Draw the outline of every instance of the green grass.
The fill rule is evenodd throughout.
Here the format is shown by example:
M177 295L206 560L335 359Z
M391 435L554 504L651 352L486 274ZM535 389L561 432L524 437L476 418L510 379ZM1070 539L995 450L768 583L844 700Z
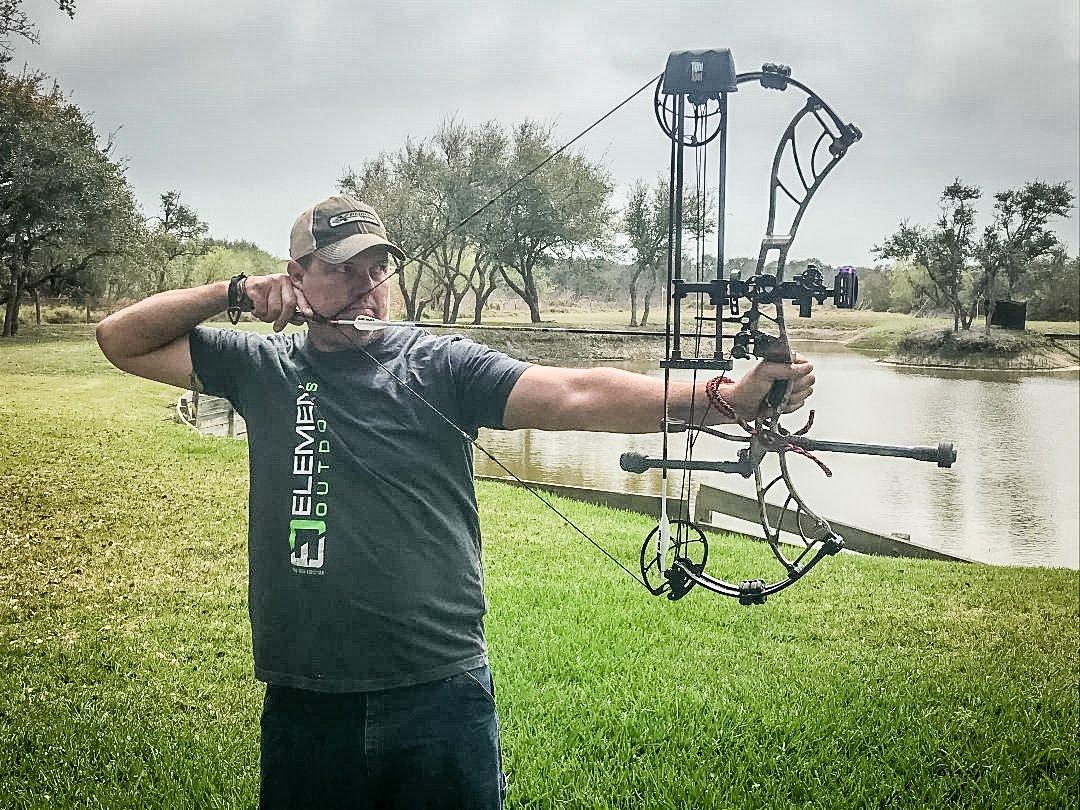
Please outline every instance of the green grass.
M490 611L487 625L499 695L511 807L636 808L789 807L1075 807L1080 760L1077 752L1078 572L857 557L836 557L763 607L750 609L699 591L676 603L650 597L525 492L486 481L480 484ZM251 675L245 579L246 446L235 440L203 438L169 420L175 391L122 375L97 356L88 328L56 326L0 346L0 538L6 553L0 579L0 807L252 807L257 790L259 686ZM571 517L628 562L651 525L648 518L559 500ZM769 570L767 548L744 540L717 538L711 563L734 578Z
M1025 324L1028 330L1041 334L1050 333L1069 334L1073 335L1080 334L1080 322L1076 321L1034 321L1030 320Z

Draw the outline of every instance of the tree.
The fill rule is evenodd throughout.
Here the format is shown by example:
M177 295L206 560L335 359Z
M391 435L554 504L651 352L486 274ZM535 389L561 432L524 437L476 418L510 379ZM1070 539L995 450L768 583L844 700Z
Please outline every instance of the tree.
M37 277L27 283L27 288L37 302L38 289L46 285L51 296L65 295L82 302L86 310L86 322L91 322L91 309L98 298L111 296L114 279L113 274L118 267L130 266L131 261L142 257L145 252L145 232L143 220L131 190L120 172L116 172L96 191L100 196L85 219L78 226L66 231L56 240L44 243L35 261Z
M1034 260L1046 257L1060 244L1057 238L1046 226L1052 217L1068 217L1075 198L1065 181L1051 185L1040 181L1030 181L1020 188L995 193L994 222L985 228L982 237L975 246L974 252L982 271L981 287L988 302L985 320L985 329L988 334L996 303L1000 274L1003 273L1008 295L1012 298L1016 283Z
M148 250L152 260L148 264L150 275L151 292L162 292L176 285L171 273L176 269L177 260L183 257L197 257L209 250L209 243L204 239L208 231L207 223L199 219L196 210L180 202L180 191L170 190L160 195L161 215L149 218L147 225L157 219L156 225L149 229Z
M879 245L872 250L878 257L912 261L925 268L931 282L953 313L953 332L969 328L977 310L979 291L969 261L973 254L974 245L972 239L975 212L972 202L982 196L979 187L963 185L957 177L943 192L940 201L941 214L934 228L926 229L901 222L899 230Z
M0 71L0 105L6 113L0 119L0 279L3 283L4 336L14 335L18 328L18 315L23 296L48 283L55 290L92 286L87 276L97 261L124 250L128 224L135 218L135 204L121 166L111 159L112 143L99 144L91 122L67 99L57 84L47 85L43 75L29 72L16 77Z
M497 124L489 122L472 129L450 118L437 130L432 140L441 168L436 175L438 192L434 196L441 219L442 235L434 252L436 269L443 294L443 322L457 322L464 298L471 293L474 301L473 323L480 324L484 305L497 287L497 276L484 241L490 222L482 216L484 203L497 194L504 181L507 141L505 134Z
M1033 260L1017 283L1018 293L1028 299L1028 317L1037 319L1056 321L1075 321L1080 319L1080 257L1069 258L1064 247L1059 244L1049 251L1049 255Z
M876 312L890 311L893 306L893 301L891 293L891 281L889 269L885 267L857 267L857 272L859 280L859 305Z
M650 312L652 294L656 287L660 270L666 262L669 250L668 229L670 216L669 181L661 174L650 191L640 180L632 184L623 218L624 233L628 237L633 260L628 279L630 300L630 326L646 325ZM699 195L693 188L685 192L682 206L683 228L696 242L694 256L683 255L683 267L696 267L699 276L713 275L716 258L706 254L705 239L716 230L715 195L708 191ZM645 281L641 321L637 320L638 281L642 277Z
M514 178L509 177L509 139L503 129L494 122L487 122L474 131L470 140L470 157L467 186L471 191L466 207L465 217L471 217L465 226L472 242L475 246L472 265L467 281L473 295L473 325L481 324L483 311L490 297L499 287L501 272L498 248L498 223L493 219L499 209L487 205L513 184Z
M372 204L381 213L389 235L411 257L410 265L396 276L408 319L419 319L428 305L438 305L443 322L456 322L467 295L474 295L474 321L479 323L482 308L497 285L488 255L479 241L484 231L484 220L470 218L496 191L503 174L500 164L505 162L506 138L501 129L491 122L472 129L454 119L447 119L428 140L408 140L400 151L365 163L360 172L348 170L339 182L339 188Z
M661 175L650 190L640 179L631 184L622 220L623 230L629 241L632 263L627 278L630 303L630 328L647 324L651 295L657 283L657 273L668 254L669 193L667 180ZM640 323L637 318L638 296L638 282L643 276L646 285L643 304L643 312Z
M242 240L224 240L210 239L206 241L207 252L190 260L185 286L201 285L228 279L241 273L248 275L267 275L283 272L284 261L266 252L253 243Z
M696 244L695 248L694 265L698 267L704 272L703 266L706 253L705 239L715 232L717 224L716 216L714 212L716 196L712 190L707 189L699 194L694 188L687 188L684 194L683 209L683 229L692 237ZM715 267L715 257L712 265Z
M13 56L12 38L20 37L35 44L39 43L38 28L30 21L22 7L22 0L0 0L0 72ZM74 18L76 6L75 0L56 0L57 8L70 18Z
M756 259L752 257L734 257L725 260L725 276L729 278L738 278L747 279L754 274L756 267Z
M433 169L427 150L408 140L404 148L394 155L383 154L363 164L360 170L347 169L338 184L340 192L356 196L374 207L380 214L390 239L401 248L411 260L396 277L405 308L406 320L420 320L426 308L438 297L439 291L434 281L434 272L431 262L439 227L438 211L425 199L425 190L430 182L429 176Z
M616 306L625 299L622 293L626 279L632 269L631 265L621 264L601 254L574 254L546 269L546 277L552 286L562 294L569 303L587 299L593 302Z
M484 250L502 279L529 307L531 322L541 321L538 277L544 268L576 251L596 249L601 246L608 231L612 213L607 205L611 192L611 183L602 168L578 154L564 152L556 155L550 128L528 120L515 128L512 134L507 176L520 179L515 188L491 206ZM542 170L534 171L545 160Z

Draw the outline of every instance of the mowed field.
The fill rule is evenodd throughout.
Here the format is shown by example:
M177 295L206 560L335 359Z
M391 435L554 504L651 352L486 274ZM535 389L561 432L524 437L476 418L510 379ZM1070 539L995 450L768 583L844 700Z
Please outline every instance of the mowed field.
M677 603L651 597L526 492L498 484L480 483L491 660L496 677L511 808L964 807L1076 807L1080 764L1077 747L1080 573L1065 571L843 556L829 559L797 585L755 609L696 590ZM256 804L260 686L252 677L246 606L247 447L241 441L200 437L171 418L177 390L125 376L108 365L96 350L90 326L25 327L25 337L0 341L0 670L0 808L246 808ZM649 518L558 500L559 507L631 566L651 525ZM768 548L742 538L716 537L710 563L754 577L772 568Z

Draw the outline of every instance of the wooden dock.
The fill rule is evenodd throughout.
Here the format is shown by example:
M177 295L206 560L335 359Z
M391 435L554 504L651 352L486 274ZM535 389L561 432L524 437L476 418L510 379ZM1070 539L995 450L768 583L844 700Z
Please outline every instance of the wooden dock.
M223 398L192 391L187 391L179 397L176 407L176 421L198 430L202 435L222 436L236 438L246 435L246 422L235 410L230 402Z

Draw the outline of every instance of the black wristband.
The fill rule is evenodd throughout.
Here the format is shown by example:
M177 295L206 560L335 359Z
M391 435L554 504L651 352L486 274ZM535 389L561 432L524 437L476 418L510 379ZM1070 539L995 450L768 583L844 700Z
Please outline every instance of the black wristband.
M243 312L245 302L250 308L250 299L247 299L244 289L244 282L248 277L245 273L240 273L230 279L228 290L228 299L227 312L230 322L234 325L238 323L242 310Z

